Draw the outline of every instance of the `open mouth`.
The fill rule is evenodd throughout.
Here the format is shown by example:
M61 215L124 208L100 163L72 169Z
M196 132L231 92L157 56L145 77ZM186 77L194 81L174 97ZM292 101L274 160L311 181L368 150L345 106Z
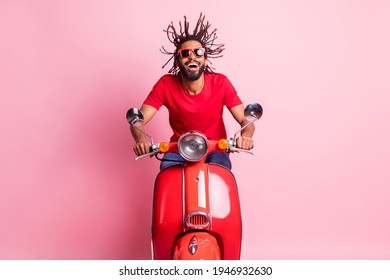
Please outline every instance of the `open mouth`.
M196 62L191 62L187 64L187 67L192 70L195 70L199 68L199 64Z

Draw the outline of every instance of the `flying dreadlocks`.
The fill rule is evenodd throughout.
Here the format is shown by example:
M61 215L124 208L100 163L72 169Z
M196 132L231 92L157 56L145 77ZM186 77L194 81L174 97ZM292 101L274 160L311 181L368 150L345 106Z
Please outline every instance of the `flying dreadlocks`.
M190 40L195 40L201 43L202 47L206 49L205 58L217 58L223 56L219 54L224 50L224 44L217 44L213 42L217 39L216 30L215 28L212 32L208 32L211 25L208 21L205 23L205 17L201 13L194 30L193 29L192 35L189 30L189 23L187 20L186 16L184 16L184 23L182 26L182 22L179 22L179 31L178 33L172 22L168 26L168 28L163 31L167 33L168 40L173 43L176 48L174 52L167 51L163 45L160 51L164 54L172 55L171 57L162 68L163 68L174 58L178 55L177 52L183 43ZM173 65L168 73L176 74L179 72L179 68L176 63L176 59L175 58ZM212 67L206 66L205 73L213 73Z

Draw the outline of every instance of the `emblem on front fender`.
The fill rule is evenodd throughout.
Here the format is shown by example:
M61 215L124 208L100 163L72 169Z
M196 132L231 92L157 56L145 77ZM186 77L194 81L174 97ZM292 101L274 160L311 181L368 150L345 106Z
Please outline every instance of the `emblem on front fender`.
M195 254L198 248L198 240L196 236L194 235L190 241L189 244L188 248L190 253L193 255Z

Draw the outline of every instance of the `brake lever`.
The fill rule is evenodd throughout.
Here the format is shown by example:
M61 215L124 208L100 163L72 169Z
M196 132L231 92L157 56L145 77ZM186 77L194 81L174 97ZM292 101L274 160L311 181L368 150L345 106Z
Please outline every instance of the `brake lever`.
M145 157L150 156L150 157L155 155L159 153L156 151L149 153L139 156L135 158L136 161Z
M253 150L249 150L233 147L231 147L228 149L232 152L243 152L248 153L252 155L254 155L254 154Z

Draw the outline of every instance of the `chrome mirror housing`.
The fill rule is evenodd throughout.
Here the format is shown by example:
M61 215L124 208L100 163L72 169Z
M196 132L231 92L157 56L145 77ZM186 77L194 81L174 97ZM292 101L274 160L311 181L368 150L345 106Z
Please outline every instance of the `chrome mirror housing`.
M263 111L263 110L260 104L258 103L250 103L245 107L244 114L246 118L248 121L252 121L260 119L262 115Z
M134 127L138 127L143 124L144 120L144 117L142 111L136 108L132 108L127 111L126 117L129 124Z

